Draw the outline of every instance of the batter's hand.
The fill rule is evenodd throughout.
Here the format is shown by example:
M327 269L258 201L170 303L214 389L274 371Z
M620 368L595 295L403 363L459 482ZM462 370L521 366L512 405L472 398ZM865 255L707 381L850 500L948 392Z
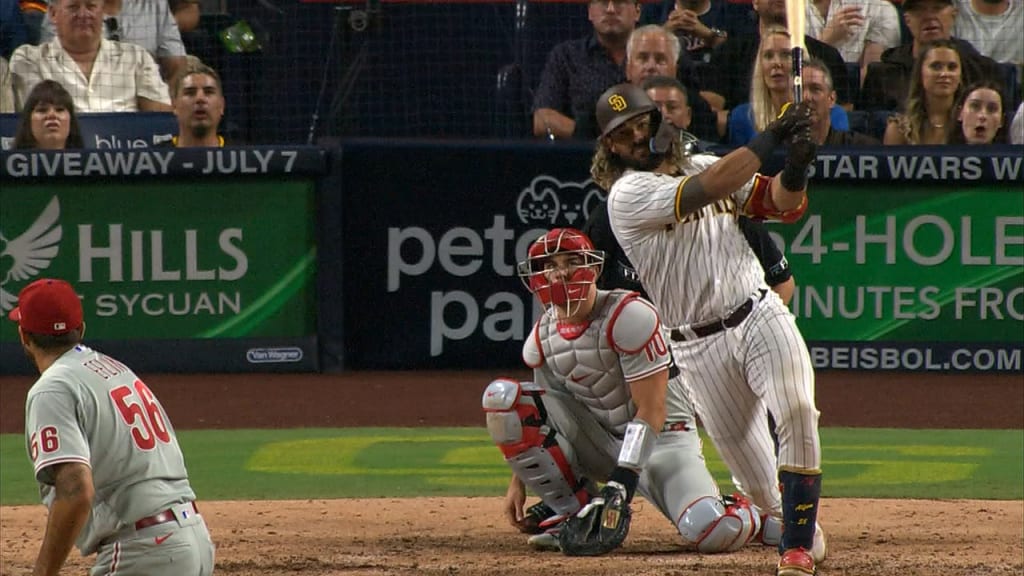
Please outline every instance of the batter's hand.
M529 528L525 523L525 515L524 508L526 497L524 484L517 476L513 475L506 493L504 505L504 514L509 523L519 531L526 532Z
M781 142L789 139L799 133L809 131L811 124L811 107L808 102L804 101L799 104L795 105L788 103L783 107L783 111L776 120L767 126L766 131L771 133Z
M790 143L786 160L787 164L804 167L810 166L815 161L818 146L813 140L809 128L794 135Z

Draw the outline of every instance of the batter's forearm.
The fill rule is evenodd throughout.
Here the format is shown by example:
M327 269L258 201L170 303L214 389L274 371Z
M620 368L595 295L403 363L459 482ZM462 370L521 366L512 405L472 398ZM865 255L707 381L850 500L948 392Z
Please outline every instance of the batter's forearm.
M788 190L782 183L781 173L772 179L770 192L772 201L776 209L780 212L785 212L798 208L804 200L806 193L806 186L799 190Z
M678 211L680 216L693 212L710 203L726 198L746 184L757 172L761 165L761 161L755 153L748 148L740 147L713 164L703 172L684 181L679 192Z

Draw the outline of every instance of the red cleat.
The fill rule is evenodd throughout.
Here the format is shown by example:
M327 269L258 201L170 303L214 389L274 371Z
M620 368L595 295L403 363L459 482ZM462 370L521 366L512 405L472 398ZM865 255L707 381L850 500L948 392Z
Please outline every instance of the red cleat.
M779 561L777 571L777 576L812 576L816 575L815 562L809 550L803 548L795 548L784 551Z

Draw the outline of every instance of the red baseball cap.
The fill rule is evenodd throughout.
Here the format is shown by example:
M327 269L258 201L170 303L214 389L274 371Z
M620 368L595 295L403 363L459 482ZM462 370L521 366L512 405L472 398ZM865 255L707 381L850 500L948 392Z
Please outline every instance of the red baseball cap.
M18 323L25 332L50 335L60 335L81 327L83 323L83 311L80 299L68 282L57 279L40 279L28 285L19 292L18 305L8 315L9 319Z

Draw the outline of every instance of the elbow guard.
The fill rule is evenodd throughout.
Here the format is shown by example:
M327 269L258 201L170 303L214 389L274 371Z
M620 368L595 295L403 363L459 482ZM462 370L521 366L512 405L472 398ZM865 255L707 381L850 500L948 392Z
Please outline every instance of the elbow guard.
M800 205L791 210L781 211L776 208L770 194L772 178L761 174L757 174L750 194L743 208L743 212L752 218L758 220L772 220L787 223L793 223L800 220L807 208L808 203L806 195L802 198Z

